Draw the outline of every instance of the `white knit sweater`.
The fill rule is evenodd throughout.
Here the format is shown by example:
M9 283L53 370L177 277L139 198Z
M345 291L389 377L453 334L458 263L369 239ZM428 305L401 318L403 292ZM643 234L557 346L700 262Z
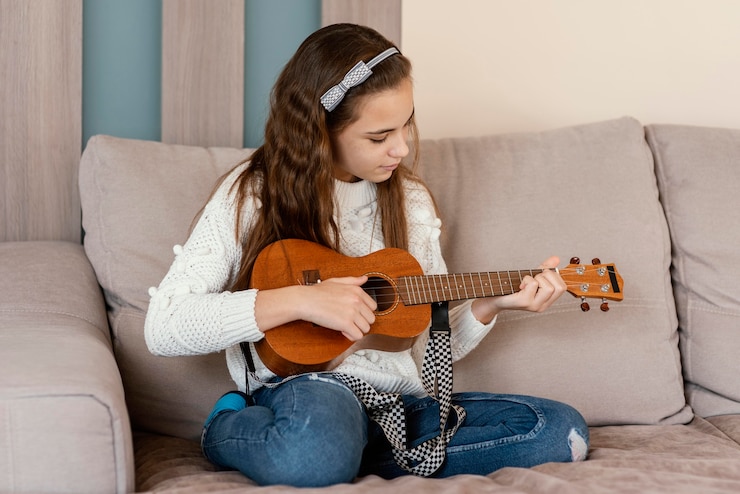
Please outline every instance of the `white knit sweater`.
M150 288L150 302L145 325L145 335L148 348L156 355L169 356L205 354L225 350L228 368L239 390L245 391L245 361L239 346L240 342L256 342L264 336L257 326L254 313L256 289L233 292L225 291L235 278L240 265L241 247L236 241L234 196L228 192L244 165L235 169L224 181L208 203L185 245L174 247L175 260L158 288ZM336 216L341 234L341 252L349 256L362 256L383 248L384 243L379 220L376 216L376 184L365 181L350 183L335 181ZM378 390L421 396L425 394L419 375L427 338L420 337L411 349L401 352L362 350L348 357L336 370L364 379ZM439 238L441 222L436 216L432 201L426 189L409 181L406 185L406 210L408 219L410 252L419 262L425 274L441 274L447 271L441 253ZM495 321L485 325L474 319L468 301L450 310L453 360L458 360L471 351L491 329ZM275 377L253 351L257 374L261 380L269 380ZM243 217L247 226L260 206L258 199L247 200ZM250 389L256 389L261 383L250 381Z

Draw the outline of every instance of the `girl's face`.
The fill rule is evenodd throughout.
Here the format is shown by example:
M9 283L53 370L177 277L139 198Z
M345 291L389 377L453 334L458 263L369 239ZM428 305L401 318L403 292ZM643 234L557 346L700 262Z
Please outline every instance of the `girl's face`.
M395 88L367 96L358 102L357 110L359 118L344 129L334 138L334 149L335 155L334 174L337 179L348 182L363 180L379 183L389 179L404 157L409 153L408 141L408 129L414 110L412 82L406 78Z

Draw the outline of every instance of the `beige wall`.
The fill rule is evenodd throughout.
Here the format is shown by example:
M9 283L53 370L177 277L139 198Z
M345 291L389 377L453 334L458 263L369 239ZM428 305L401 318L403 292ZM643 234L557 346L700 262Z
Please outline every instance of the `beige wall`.
M740 128L740 0L405 0L402 13L402 48L415 64L417 114L422 137L439 137L535 130L631 115L646 123L679 123Z

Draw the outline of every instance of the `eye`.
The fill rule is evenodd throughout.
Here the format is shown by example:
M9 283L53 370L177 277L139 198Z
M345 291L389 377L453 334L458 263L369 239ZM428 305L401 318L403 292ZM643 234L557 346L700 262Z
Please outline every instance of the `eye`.
M371 143L380 144L384 143L387 139L387 135L380 138L370 138Z

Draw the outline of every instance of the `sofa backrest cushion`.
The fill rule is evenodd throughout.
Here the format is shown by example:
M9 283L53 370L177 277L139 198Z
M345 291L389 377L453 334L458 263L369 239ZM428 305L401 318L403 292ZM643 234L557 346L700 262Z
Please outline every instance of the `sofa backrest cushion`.
M237 163L250 155L250 150L223 148L202 148L96 135L88 142L80 164L80 192L83 210L84 247L103 289L108 307L116 357L122 374L131 420L136 428L181 437L197 438L210 408L222 393L233 388L223 355L214 354L200 357L155 357L148 352L143 335L144 319L149 299L148 288L159 284L174 259L173 246L185 242L195 216L210 194L217 179Z
M698 414L706 416L740 413L740 299L737 286L740 279L740 189L740 130L736 130L672 125L649 125L647 129L648 140L654 152L659 189L670 229L673 246L673 276L679 320L681 351L686 382L686 393L689 402Z
M655 182L652 157L639 122L629 117L615 120L542 132L422 142L422 174L435 194L443 219L443 247L450 272L461 272L535 268L550 255L560 256L562 269L574 255L590 265L592 258L615 264L624 281L623 302L610 302L608 312L599 311L600 300L590 300L591 311L581 312L579 299L565 294L546 313L504 312L491 333L471 355L456 365L455 389L530 394L562 400L578 408L591 425L672 423L685 422L692 417L683 394L675 309L670 282L670 241Z
M599 299L586 314L579 309L580 300L567 295L544 314L505 312L484 344L456 365L456 389L533 394L562 400L579 408L592 425L632 423L684 423L692 417L683 395L675 312L669 278L670 244L641 124L631 118L540 133L421 141L422 173L436 196L444 222L443 247L451 272L531 268L553 253L566 261L573 255L615 263L624 280L624 301L612 303L609 313L598 311ZM144 343L143 326L149 287L157 285L173 261L172 246L185 242L191 222L221 174L249 154L249 150L200 148L98 136L90 140L82 159L80 174L85 249L103 287L132 419L137 428L181 437L196 438L214 401L232 387L222 353L201 357L166 358L150 356Z

